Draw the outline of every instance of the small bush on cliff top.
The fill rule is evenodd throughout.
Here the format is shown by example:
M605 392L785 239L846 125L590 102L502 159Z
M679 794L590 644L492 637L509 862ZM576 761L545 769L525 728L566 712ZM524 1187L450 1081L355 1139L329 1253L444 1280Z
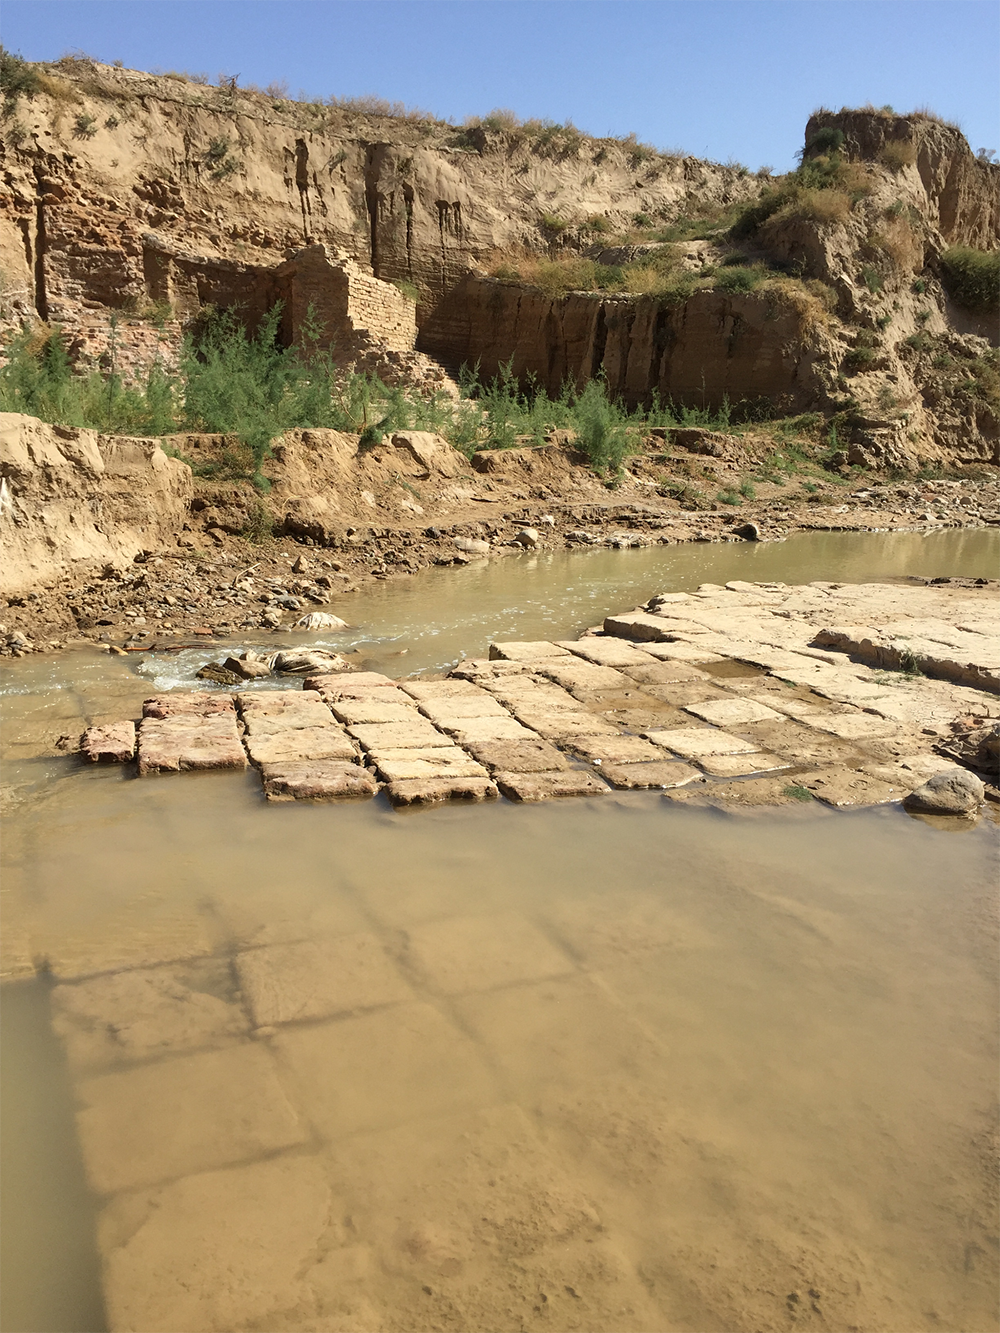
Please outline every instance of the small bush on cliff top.
M987 314L996 312L1000 301L1000 251L987 252L969 247L955 247L944 252L941 257L942 281L949 295L960 305L975 312Z
M21 57L0 46L0 94L2 94L2 113L5 118L13 114L20 96L24 96L30 99L39 88L38 76L34 69Z

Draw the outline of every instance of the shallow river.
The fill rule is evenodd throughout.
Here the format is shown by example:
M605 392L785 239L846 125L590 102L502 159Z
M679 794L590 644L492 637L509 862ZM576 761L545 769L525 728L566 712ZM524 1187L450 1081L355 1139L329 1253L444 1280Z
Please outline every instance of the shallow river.
M682 808L648 792L520 808L506 803L396 814L382 801L332 806L266 806L252 775L179 775L134 782L117 769L82 770L50 744L93 720L132 715L151 685L187 684L209 649L133 662L86 653L12 663L5 680L3 934L8 965L45 964L46 974L4 986L3 1331L66 1330L537 1330L960 1330L989 1333L997 1327L997 1215L991 1152L996 1122L997 1025L994 837L986 823L958 832L931 827L893 808L848 814L810 808L740 817ZM862 581L908 574L996 575L997 532L818 536L773 545L695 546L518 557L388 584L345 601L365 666L399 676L482 654L491 638L564 638L655 593L733 579Z

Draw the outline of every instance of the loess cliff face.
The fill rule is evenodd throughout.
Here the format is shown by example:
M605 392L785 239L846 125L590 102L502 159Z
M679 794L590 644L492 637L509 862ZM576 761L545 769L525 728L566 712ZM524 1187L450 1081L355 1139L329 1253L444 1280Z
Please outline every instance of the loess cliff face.
M83 332L94 309L125 311L164 300L164 255L177 256L188 274L177 293L183 315L208 302L228 304L251 297L259 271L273 268L305 245L321 243L368 266L377 278L410 282L424 295L420 311L426 311L474 265L496 251L547 250L551 235L542 218L579 222L594 214L626 223L634 213L673 217L694 198L723 205L756 195L761 183L744 170L680 157L664 157L615 141L595 141L580 135L554 145L507 134L461 131L442 123L273 100L258 93L208 87L173 76L154 76L75 59L42 72L43 89L20 102L4 124L4 182L0 243L8 313L37 314Z

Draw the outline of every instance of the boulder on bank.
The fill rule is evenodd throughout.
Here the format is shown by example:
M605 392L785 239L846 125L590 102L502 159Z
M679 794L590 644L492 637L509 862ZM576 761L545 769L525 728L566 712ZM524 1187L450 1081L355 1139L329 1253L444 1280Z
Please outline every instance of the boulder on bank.
M967 770L953 770L935 774L922 786L910 793L903 801L907 809L922 813L973 816L985 800L985 788L981 780Z

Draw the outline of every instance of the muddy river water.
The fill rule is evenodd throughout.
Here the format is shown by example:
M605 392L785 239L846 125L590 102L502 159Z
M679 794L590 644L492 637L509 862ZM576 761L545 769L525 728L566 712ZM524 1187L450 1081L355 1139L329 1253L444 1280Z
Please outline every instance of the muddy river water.
M395 813L384 802L266 806L254 776L212 773L133 780L116 768L81 769L51 743L93 721L132 715L151 687L186 686L210 650L124 661L86 651L11 663L4 684L3 943L3 1333L120 1330L504 1331L526 1329L704 1333L804 1329L992 1332L997 1326L998 1233L994 1162L998 1041L995 830L991 824L933 827L891 807L847 813L810 806L739 817L672 805L654 792L522 807L502 802ZM910 574L996 576L997 532L815 536L775 543L529 555L384 585L333 608L359 625L347 638L367 667L401 677L483 653L490 639L562 638L657 593L732 579L869 581Z

